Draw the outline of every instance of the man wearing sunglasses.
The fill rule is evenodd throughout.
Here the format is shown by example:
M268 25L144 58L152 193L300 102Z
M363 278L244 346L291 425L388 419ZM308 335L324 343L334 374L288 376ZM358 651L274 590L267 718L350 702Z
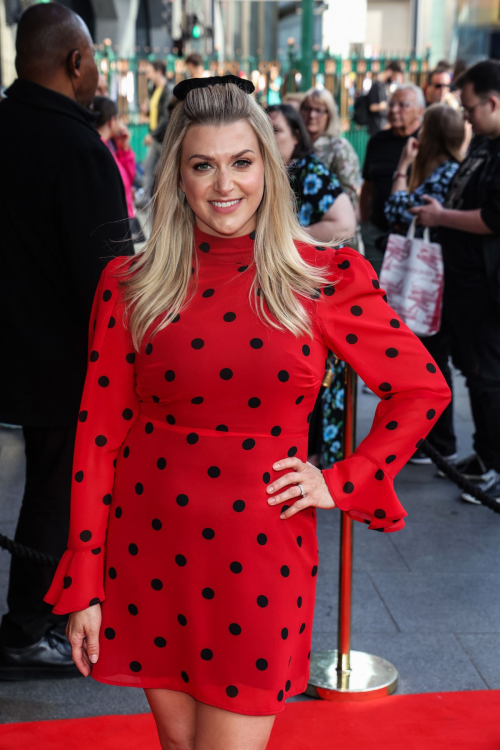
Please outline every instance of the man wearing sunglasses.
M429 74L425 94L427 106L434 104L446 103L446 100L449 96L451 87L451 75L448 69L438 67Z

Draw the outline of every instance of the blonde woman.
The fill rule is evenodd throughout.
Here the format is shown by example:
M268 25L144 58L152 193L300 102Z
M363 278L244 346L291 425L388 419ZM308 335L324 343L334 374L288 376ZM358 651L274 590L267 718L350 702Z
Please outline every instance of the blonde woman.
M361 180L359 159L351 144L341 136L341 124L337 106L330 92L326 89L310 89L305 95L300 107L300 111L313 145L315 153L330 171L335 174L339 181L343 190L347 193L354 207L358 204L358 191Z
M144 688L157 724L163 750L263 750L286 698L304 692L308 682L318 557L315 510L339 508L376 531L393 532L403 527L406 514L393 490L393 478L449 401L447 386L421 344L388 307L370 265L353 250L314 246L295 218L289 183L268 116L251 96L252 84L232 76L185 80L174 89L178 100L165 139L153 202L154 226L146 248L137 258L112 260L101 277L92 314L88 373L83 395L76 444L69 544L45 598L57 613L71 613L67 630L77 668L103 683ZM308 421L323 376L325 355L329 347L352 363L382 398L372 431L352 457L323 472L306 462Z

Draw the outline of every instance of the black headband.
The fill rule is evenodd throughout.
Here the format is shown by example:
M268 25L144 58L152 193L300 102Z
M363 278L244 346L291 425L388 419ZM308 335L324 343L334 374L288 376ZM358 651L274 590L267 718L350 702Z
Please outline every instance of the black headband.
M218 85L224 85L230 83L236 85L246 93L250 94L254 92L255 88L253 84L250 80L240 78L234 75L227 75L223 76L217 76L201 78L190 78L182 81L175 86L173 90L173 95L179 100L183 100L192 89Z

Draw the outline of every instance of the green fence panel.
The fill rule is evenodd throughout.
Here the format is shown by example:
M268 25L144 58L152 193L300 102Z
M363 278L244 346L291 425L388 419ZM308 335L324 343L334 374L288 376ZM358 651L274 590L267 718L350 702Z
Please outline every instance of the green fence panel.
M361 168L363 165L368 141L370 137L366 128L357 126L352 122L350 129L342 134L352 145L358 156Z
M144 160L147 150L147 146L145 146L143 142L145 137L149 131L148 123L142 123L140 124L129 124L129 128L131 135L131 147L135 154L137 162L141 162Z

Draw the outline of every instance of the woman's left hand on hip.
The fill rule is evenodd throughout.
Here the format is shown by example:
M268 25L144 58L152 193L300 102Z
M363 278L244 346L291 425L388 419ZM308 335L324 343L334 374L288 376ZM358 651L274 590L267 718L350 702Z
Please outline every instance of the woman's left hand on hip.
M288 518L300 511L310 506L327 509L337 507L329 491L321 470L311 464L296 457L288 457L273 463L273 470L280 471L287 469L291 470L271 483L267 488L267 493L274 495L267 500L270 505L277 505L288 500L294 500L293 504L287 508L285 512L281 514L280 518ZM273 494L286 487L287 489L279 494ZM304 492L304 497L299 486L301 485Z

